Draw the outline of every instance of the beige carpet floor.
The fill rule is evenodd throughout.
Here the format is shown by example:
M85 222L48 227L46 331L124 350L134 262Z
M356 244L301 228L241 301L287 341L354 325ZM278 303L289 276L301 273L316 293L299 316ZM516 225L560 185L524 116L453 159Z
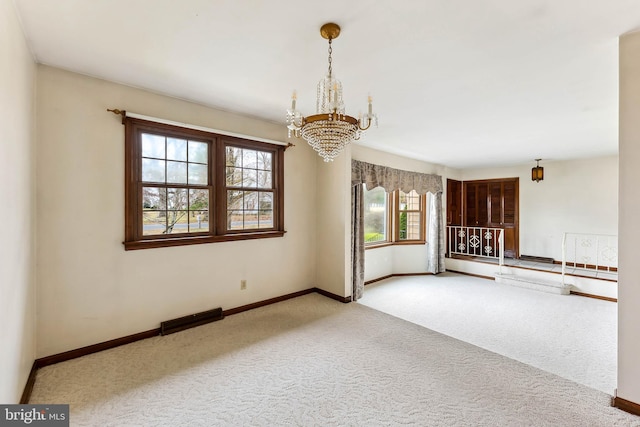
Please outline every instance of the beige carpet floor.
M412 276L392 278L367 286L360 303L403 319L528 364L613 395L617 381L617 303L574 295L563 296L500 284L490 280L453 273L444 273L437 276Z
M359 304L343 304L316 294L312 294L227 317L221 321L164 337L157 337L43 368L38 373L30 403L70 403L72 426L86 426L492 426L640 426L640 418L610 407L610 396L604 393Z

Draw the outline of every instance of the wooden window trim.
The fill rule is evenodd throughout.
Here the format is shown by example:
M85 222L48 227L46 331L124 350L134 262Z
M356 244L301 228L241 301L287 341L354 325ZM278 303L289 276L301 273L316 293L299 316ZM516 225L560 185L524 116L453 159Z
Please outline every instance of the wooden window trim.
M156 248L219 242L281 237L285 234L284 225L284 146L255 141L140 119L127 117L124 121L125 130L125 238L123 243L125 250ZM141 211L142 202L141 189L144 183L140 180L142 157L141 146L138 142L137 134L144 131L183 138L187 137L209 142L208 158L209 166L208 185L193 186L176 184L175 187L197 187L210 189L209 212L210 231L193 234L142 236ZM266 229L226 230L226 158L225 151L228 146L271 152L273 173L272 184L273 200L273 227Z
M268 231L266 232L257 232L229 235L213 236L209 235L205 236L190 236L175 238L170 238L124 242L125 250L132 250L158 248L199 244L222 242L245 240L269 238L282 237L287 231Z

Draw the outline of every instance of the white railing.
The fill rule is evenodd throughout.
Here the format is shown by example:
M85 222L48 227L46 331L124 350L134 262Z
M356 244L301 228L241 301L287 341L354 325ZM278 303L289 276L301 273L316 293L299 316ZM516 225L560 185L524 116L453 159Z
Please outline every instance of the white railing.
M612 235L595 234L579 233L569 233L565 232L563 235L562 246L562 282L564 283L565 274L567 265L576 269L613 272L617 271L618 263L618 235Z
M462 255L489 258L497 260L501 268L504 263L504 257L503 230L499 228L456 226L447 226L448 232L448 255Z

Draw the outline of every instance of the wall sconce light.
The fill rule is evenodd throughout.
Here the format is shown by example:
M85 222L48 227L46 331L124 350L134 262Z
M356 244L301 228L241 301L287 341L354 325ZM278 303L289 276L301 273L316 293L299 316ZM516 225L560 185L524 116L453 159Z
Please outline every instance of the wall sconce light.
M531 174L532 181L538 182L543 180L544 178L544 168L539 166L539 161L542 159L535 159L537 163L535 167L532 168L532 176Z

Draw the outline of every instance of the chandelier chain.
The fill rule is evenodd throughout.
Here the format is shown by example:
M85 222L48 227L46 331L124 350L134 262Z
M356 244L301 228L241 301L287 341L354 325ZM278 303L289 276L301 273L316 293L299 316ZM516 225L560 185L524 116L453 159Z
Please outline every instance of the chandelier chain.
M333 39L329 38L328 43L329 44L328 51L328 74L330 78L332 75L332 40Z

